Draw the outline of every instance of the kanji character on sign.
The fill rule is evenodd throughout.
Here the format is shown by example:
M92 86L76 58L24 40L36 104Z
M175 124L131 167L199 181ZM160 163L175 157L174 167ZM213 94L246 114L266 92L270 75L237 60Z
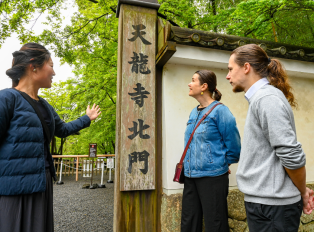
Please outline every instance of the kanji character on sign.
M142 37L147 33L144 31L140 31L146 29L146 26L142 24L138 24L140 25L132 25L132 26L136 31L131 33L135 36L133 38L129 39L128 40L132 42L133 42L139 37L144 44L147 45L151 45L151 43L144 38Z
M134 152L128 155L129 157L129 163L128 172L131 173L132 171L132 165L133 163L137 163L138 152Z
M133 52L134 56L135 57L131 57L132 61L128 61L129 64L132 64L132 72L138 73L139 71L142 74L150 74L151 72L146 66L148 61L148 59L147 61L148 56L144 55L141 53L138 54L140 55L139 57L137 53Z
M137 92L133 93L127 93L131 96L136 96L131 98L133 100L135 100L135 103L138 104L139 107L142 107L144 103L144 98L149 98L145 95L150 94L148 91L145 91L145 88L139 83L136 84L137 87L136 88L132 88Z
M148 157L150 154L145 150L142 152L134 152L128 155L129 157L129 163L128 172L131 173L132 171L132 164L135 163L144 161L144 168L139 170L144 174L146 174L148 171Z
M145 162L144 165L144 169L140 169L140 171L144 174L146 174L148 171L148 156L150 155L145 149L143 152L139 152L138 155L139 162L143 161Z
M139 123L138 125L138 123L133 121L133 126L132 128L128 128L132 133L133 131L133 134L128 136L128 138L132 140L133 139L134 139L138 134L141 139L149 139L150 137L151 136L147 135L148 134L143 135L143 130L147 129L151 126L147 125L143 125L144 123L144 121L140 119L138 119ZM139 128L138 130L138 126L139 124Z

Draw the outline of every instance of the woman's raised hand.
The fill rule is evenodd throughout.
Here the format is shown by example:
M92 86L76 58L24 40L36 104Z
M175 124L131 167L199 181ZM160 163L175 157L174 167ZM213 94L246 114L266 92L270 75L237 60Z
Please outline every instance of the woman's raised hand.
M86 114L90 119L91 121L96 119L101 113L100 110L99 105L96 106L95 103L91 109L90 110L90 106L89 104L86 110Z

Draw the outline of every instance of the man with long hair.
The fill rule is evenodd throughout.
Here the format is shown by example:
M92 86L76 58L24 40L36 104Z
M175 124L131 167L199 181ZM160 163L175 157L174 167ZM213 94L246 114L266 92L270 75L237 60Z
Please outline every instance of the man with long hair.
M297 141L295 123L292 108L297 105L289 83L287 75L279 60L269 58L264 50L254 43L236 48L231 54L228 66L229 72L226 78L232 86L234 92L245 92L245 97L249 103L249 107L246 120L240 157L239 164L236 176L239 190L245 194L245 204L248 224L250 232L289 231L298 231L302 209L304 213L310 214L314 208L313 191L306 187L306 172L305 167L306 159L300 143Z

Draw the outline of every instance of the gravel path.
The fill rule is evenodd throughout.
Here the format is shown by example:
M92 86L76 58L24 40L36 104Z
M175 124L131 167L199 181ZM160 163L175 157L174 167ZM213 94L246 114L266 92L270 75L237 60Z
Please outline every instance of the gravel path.
M83 178L80 174L79 181L75 182L75 175L71 176L62 177L63 185L54 184L54 216L55 232L75 232L79 231L84 232L109 232L113 231L113 221L114 183L107 183L108 175L104 175L104 182L107 188L87 189L82 189L83 184L90 184L90 178ZM94 179L93 183L97 183L100 184L100 175L98 174Z

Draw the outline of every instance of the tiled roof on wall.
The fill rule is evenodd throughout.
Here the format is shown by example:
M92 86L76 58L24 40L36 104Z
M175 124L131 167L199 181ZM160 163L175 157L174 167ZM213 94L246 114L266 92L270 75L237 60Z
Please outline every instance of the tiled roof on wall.
M300 60L305 61L314 62L314 49L312 48L297 46L286 44L269 41L253 39L244 37L234 36L216 33L203 31L192 29L177 27L171 25L171 31L169 37L169 41L174 41L179 44L202 47L206 47L215 49L226 50L231 51L240 46L247 44L256 44L260 46L271 57L276 57L296 60Z

